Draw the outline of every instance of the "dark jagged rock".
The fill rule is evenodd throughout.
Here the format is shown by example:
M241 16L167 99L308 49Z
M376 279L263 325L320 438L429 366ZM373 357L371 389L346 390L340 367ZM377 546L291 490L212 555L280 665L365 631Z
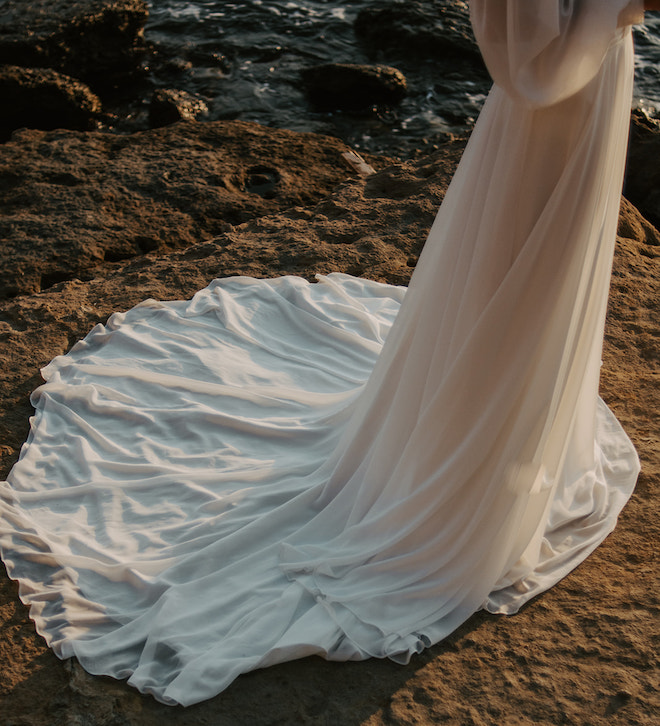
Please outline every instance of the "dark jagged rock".
M89 279L99 273L99 267L152 252L168 252L211 237L236 224L297 205L311 205L327 195L340 182L351 175L341 156L348 148L338 140L323 136L271 130L249 122L183 122L163 128L125 136L99 132L53 131L17 131L0 150L0 298L33 293L69 279Z
M14 129L25 127L36 129L47 129L64 128L86 130L95 128L98 116L101 111L101 103L98 97L82 82L49 69L35 69L12 66L0 66L0 97L3 110L0 116L0 140L6 140Z
M149 121L152 128L162 127L182 120L191 121L208 114L208 106L203 100L185 91L173 89L158 89L152 96L149 109Z
M660 227L660 121L649 117L640 111L634 111L631 120L631 135L625 189L626 195L656 227Z
M481 56L473 36L467 3L459 0L407 0L395 2L379 2L359 12L354 24L355 31L372 53L388 56L447 58L455 62L457 58L466 59L482 66Z
M391 106L400 102L407 93L407 85L405 77L397 68L381 65L339 64L324 64L303 69L302 76L308 95L313 104L323 110L363 111L376 106Z
M148 15L146 0L4 0L0 6L0 63L34 67L46 67L102 86L114 77L137 69L144 51L143 29Z

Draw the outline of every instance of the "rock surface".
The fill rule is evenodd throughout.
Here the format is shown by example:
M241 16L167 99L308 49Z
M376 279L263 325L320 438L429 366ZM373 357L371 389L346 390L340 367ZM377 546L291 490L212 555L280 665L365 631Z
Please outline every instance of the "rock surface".
M32 67L46 67L100 85L106 85L111 78L136 69L144 52L143 29L148 13L146 0L4 0L0 6L0 63Z
M660 120L651 118L639 111L633 111L631 125L631 133L625 193L652 223L660 228Z
M72 661L61 663L49 652L19 603L15 584L0 577L0 723L39 726L180 726L191 723L221 723L229 726L285 724L375 726L435 723L470 724L514 723L518 724L587 723L600 726L632 723L651 726L660 705L656 676L660 662L653 640L660 600L653 564L660 528L656 514L660 475L657 412L659 407L657 322L660 309L660 237L629 203L623 203L610 304L601 391L635 441L643 461L643 475L617 529L583 566L512 618L475 615L451 637L402 666L387 661L335 664L313 658L244 675L221 696L188 709L166 707L120 683L86 674ZM42 292L0 301L0 478L6 474L27 434L30 392L39 382L38 368L67 349L96 323L150 296L165 299L188 297L214 277L229 274L276 275L294 272L311 278L316 272L343 271L401 284L407 281L462 147L459 142L414 163L392 165L365 179L347 179L322 201L253 219L185 249L150 253L98 269L92 280L66 280ZM181 145L185 126L169 137L174 151ZM29 137L55 143L57 135L32 133ZM273 148L254 148L255 157L266 159ZM292 156L305 159L304 149L291 147ZM99 166L109 163L101 154Z
M360 11L354 23L355 32L372 52L376 53L404 55L417 58L448 58L454 63L459 59L471 62L483 67L483 63L471 29L468 4L459 0L401 0L392 2L382 1Z
M149 109L149 121L152 128L162 127L182 120L189 121L196 120L208 114L208 106L203 100L185 91L173 89L158 89L152 96Z
M94 277L96 266L135 257L150 251L167 252L217 235L228 227L293 206L310 205L324 197L350 173L341 156L348 148L335 138L271 130L248 122L183 123L132 135L67 131L19 131L0 151L0 298L37 292L63 280Z
M309 98L316 107L323 110L365 111L374 107L396 105L405 97L407 90L406 78L397 68L381 65L368 65L341 63L334 63L308 67L301 73Z
M11 130L23 127L41 129L65 128L87 130L94 128L101 110L101 101L83 82L49 69L37 69L14 66L0 66L0 99L2 99L3 110L0 116L0 141L8 140Z

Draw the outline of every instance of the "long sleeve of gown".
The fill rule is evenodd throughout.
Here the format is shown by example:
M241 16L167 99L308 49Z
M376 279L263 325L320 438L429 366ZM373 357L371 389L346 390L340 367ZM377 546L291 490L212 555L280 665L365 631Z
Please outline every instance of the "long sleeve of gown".
M471 11L474 31L488 69L495 83L512 96L533 106L549 106L576 93L594 78L601 66L608 48L621 27L644 21L643 0L472 0Z

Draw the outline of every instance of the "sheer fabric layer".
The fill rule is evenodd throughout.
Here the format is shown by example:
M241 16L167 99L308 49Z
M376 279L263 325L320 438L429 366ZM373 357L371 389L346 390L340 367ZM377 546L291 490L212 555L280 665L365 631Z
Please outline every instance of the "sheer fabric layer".
M601 341L625 154L632 71L630 30L617 26L639 3L501 2L472 2L475 31L496 81L439 214L408 290L333 273L314 284L290 277L261 281L242 277L214 282L188 302L144 304L112 318L43 370L47 383L32 394L36 410L29 439L0 494L0 549L39 630L60 657L77 656L87 670L123 678L166 703L190 704L216 694L242 672L313 653L340 660L378 656L401 660L443 638L480 607L509 614L574 568L611 530L634 484L639 464L631 444L597 394ZM579 84L562 70L580 60Z

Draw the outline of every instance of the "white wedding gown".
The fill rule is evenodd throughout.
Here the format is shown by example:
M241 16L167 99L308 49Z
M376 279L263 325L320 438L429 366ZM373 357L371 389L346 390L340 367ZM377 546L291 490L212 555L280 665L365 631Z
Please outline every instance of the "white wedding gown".
M605 311L625 158L633 68L630 23L643 19L642 0L472 0L474 30L495 83L440 211L408 290L334 273L312 284L298 278L216 280L187 302L146 302L97 326L66 355L55 358L43 371L47 383L33 393L35 412L28 442L0 492L0 543L4 560L41 634L61 659L76 656L87 671L122 678L165 703L190 704L217 694L242 672L315 653L336 660L387 657L401 661L446 636L478 609L510 614L579 564L610 532L637 479L638 461L631 443L597 393Z

